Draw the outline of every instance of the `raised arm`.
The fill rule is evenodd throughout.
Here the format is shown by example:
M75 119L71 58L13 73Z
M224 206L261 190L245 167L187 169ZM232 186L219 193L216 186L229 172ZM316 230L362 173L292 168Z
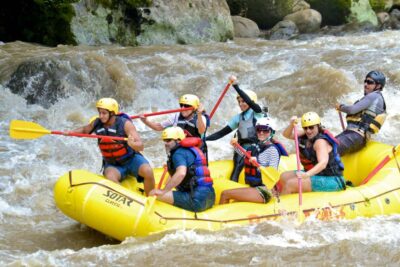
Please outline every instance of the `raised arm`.
M233 84L233 87L246 104L248 104L251 109L256 113L261 113L262 111L261 107L256 103L252 100L250 98L244 91L239 88L238 84Z

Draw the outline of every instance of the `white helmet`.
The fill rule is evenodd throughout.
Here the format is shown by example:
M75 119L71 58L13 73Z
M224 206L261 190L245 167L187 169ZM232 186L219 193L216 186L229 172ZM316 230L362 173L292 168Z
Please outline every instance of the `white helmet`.
M268 117L263 117L259 119L258 119L256 123L256 129L265 130L271 130L271 132L274 132L274 128L275 128L270 118Z

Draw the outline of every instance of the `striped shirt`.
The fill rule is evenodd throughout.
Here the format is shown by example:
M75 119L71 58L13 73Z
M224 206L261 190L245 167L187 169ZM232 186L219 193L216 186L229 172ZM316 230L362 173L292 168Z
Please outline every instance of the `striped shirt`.
M280 160L280 156L278 151L276 147L275 146L271 146L264 150L258 157L258 161L261 166L268 167L270 166L276 168L274 169L278 169L279 162Z

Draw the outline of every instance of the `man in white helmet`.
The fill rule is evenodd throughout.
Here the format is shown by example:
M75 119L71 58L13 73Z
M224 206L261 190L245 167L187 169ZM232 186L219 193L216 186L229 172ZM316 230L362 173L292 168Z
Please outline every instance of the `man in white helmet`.
M250 146L247 150L251 153L251 159L245 158L245 182L250 185L250 188L241 188L226 190L221 193L220 205L228 203L232 200L246 202L267 203L271 197L271 191L267 189L262 180L262 174L258 167L257 169L256 163L264 167L271 167L278 169L281 154L282 155L287 155L287 153L283 146L273 139L275 132L270 119L265 117L257 120L256 127L257 137L258 141ZM234 147L237 143L237 140L233 139L231 143Z

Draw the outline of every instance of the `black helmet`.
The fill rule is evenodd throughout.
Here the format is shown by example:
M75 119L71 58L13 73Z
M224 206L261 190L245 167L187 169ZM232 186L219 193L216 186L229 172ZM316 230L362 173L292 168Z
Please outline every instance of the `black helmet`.
M375 81L377 83L381 85L381 88L383 88L386 82L386 78L384 74L382 72L374 70L375 71L370 71L366 76L366 78L369 77Z

